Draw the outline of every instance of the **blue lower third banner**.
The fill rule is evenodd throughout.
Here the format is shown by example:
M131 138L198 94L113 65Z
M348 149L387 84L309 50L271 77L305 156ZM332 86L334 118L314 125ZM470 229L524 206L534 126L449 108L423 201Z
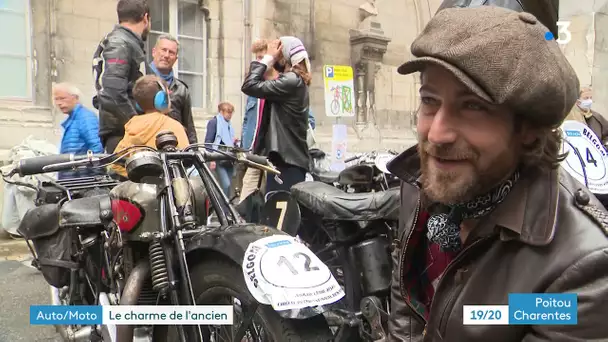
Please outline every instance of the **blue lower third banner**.
M101 324L126 325L233 325L233 305L209 306L102 306L72 306L50 305L35 305L30 307L30 325L90 325Z
M103 313L102 312L102 306L73 306L51 305L38 305L34 306L30 306L30 325L87 325L102 324Z
M509 317L508 324L511 325L576 325L578 320L577 313L577 294L573 293L545 293L541 294L527 293L513 293L508 296Z

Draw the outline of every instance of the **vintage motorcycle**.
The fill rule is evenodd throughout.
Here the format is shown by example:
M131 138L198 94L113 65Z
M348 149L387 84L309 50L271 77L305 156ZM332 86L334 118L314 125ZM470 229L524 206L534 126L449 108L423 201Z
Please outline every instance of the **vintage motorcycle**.
M358 154L345 160L346 165L345 169L339 172L328 170L324 159L327 157L323 151L316 149L310 151L311 157L313 161L313 166L311 174L313 180L331 185L347 192L368 192L385 190L399 185L399 179L390 173L386 168L386 164L398 154L393 151L384 152L374 151L366 153Z
M399 190L388 171L378 171L386 168L386 163L395 156L379 158L377 153L358 156L364 163L350 166L337 175L336 180L330 183L321 181L303 182L293 186L290 192L280 191L269 195L262 211L262 223L299 237L322 261L328 265L346 293L342 307L332 310L326 317L329 325L336 328L335 341L377 341L387 338L387 321L389 310L392 263L390 256L397 229L400 202ZM354 190L346 193L346 189ZM370 159L375 162L370 165Z
M52 303L61 305L234 305L234 326L170 325L137 328L137 335L156 341L327 341L333 337L323 314L345 295L328 268L305 246L281 231L265 226L244 223L224 194L205 163L210 161L235 160L271 173L279 173L265 158L245 153L241 150L208 151L195 144L181 151L177 150L177 139L172 132L160 132L156 139L157 150L144 146L134 146L110 155L90 155L75 158L72 154L23 159L13 172L23 175L82 168L102 167L125 160L129 181L118 184L109 178L100 178L41 185L39 206L29 211L24 218L19 230L29 243L37 264L46 280L52 287ZM135 326L107 324L97 326L68 325L58 327L65 341L132 342L135 334ZM187 179L185 165L196 167L201 181L198 187ZM217 217L218 225L206 225L207 207L211 207ZM53 196L42 196L52 187L57 190ZM285 299L286 294L298 299Z

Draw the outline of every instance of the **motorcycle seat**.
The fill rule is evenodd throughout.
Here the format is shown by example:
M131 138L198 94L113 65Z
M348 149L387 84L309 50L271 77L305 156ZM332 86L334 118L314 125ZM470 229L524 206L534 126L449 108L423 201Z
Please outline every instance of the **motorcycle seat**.
M302 182L295 185L291 188L291 196L302 206L308 209L325 220L346 221L398 220L398 216L400 204L400 192L399 188L395 188L385 191L365 193L347 193L328 184L320 182Z
M59 211L59 222L60 226L65 228L74 227L85 228L103 226L111 222L113 218L113 214L111 200L109 194L102 194L104 195L99 195L70 200L65 202L61 207Z
M328 184L332 184L338 181L340 173L339 172L329 171L323 171L325 172L320 172L315 174L319 181Z

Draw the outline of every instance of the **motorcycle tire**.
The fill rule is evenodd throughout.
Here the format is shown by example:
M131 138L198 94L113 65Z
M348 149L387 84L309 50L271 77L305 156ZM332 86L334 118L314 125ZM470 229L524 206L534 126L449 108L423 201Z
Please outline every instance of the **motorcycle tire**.
M211 297L220 292L238 299L242 303L246 304L255 302L246 286L241 268L233 262L219 259L212 259L199 262L190 269L190 273L194 295L198 305L225 305L226 303L213 302ZM253 321L263 323L264 329L270 338L258 342L324 342L333 341L333 336L324 317L320 315L305 319L287 319L278 315L270 305L259 305ZM176 331L165 327L158 329L155 326L154 341L172 342L177 340ZM240 324L236 314L234 325Z

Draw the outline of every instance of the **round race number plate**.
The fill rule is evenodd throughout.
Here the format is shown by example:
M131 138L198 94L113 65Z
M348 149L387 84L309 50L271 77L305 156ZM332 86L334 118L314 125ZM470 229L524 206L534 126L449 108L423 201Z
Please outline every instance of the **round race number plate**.
M308 307L331 304L344 297L345 293L328 268L310 249L293 237L286 235L272 235L256 241L250 244L245 254L243 265L243 271L248 289L254 298L263 304L270 304L276 310L298 309Z
M563 136L562 153L568 153L567 157L560 165L582 184L587 186L592 193L601 194L608 194L608 154L603 146L601 141L588 126L577 121L565 121L561 127Z

